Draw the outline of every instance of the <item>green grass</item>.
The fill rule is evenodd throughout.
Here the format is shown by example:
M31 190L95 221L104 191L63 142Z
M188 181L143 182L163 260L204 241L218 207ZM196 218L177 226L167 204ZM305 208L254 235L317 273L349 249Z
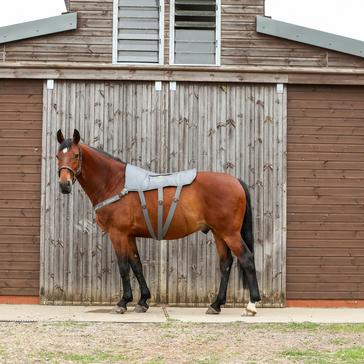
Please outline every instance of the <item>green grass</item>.
M355 347L342 349L338 350L335 354L336 358L340 360L344 363L363 363L364 361L364 346L359 346L361 347Z
M287 332L288 331L324 331L332 333L364 333L364 324L321 324L308 322L298 323L293 323L287 323L257 324L250 324L246 326L246 328L259 330L260 329L265 329L274 330ZM245 325L242 323L237 323L233 325L237 325Z
M302 361L303 359L305 362L309 362L312 360L316 360L320 358L321 358L321 353L317 351L313 350L305 350L292 349L282 352L282 356L286 357L290 359L294 359Z
M285 351L280 354L285 357L294 361L302 362L308 364L323 364L327 363L348 364L360 364L364 362L364 347L352 347L350 348L344 348L334 352L330 352L313 350L298 350L294 349Z

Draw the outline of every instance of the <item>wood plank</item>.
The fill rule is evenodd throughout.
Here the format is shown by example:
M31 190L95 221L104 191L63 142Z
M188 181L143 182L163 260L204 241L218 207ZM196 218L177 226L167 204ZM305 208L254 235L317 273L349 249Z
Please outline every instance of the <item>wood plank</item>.
M333 213L338 215L355 214L363 214L364 210L364 206L361 204L342 204L338 206L328 204L316 205L307 203L306 205L299 205L294 203L288 204L289 210L289 214L295 214L300 213L311 214L324 213L322 214Z
M293 284L287 282L287 286L288 290L292 289L292 288L300 290L303 292L321 291L322 292L346 292L344 293L352 292L359 295L363 290L364 283L362 282L359 283L355 282L343 282L345 283L337 282L331 283L327 282L321 283L315 283L311 282L307 283L296 282ZM364 296L364 294L361 295Z
M39 227L40 223L39 216L35 218L25 217L19 218L7 217L9 218L0 217L0 226L4 226L9 227L16 226L20 227L22 226Z
M349 179L339 178L328 178L330 179L322 178L296 178L290 177L288 180L291 184L297 187L322 187L326 186L326 187L349 188L351 187L356 188L362 188L364 181L364 172L363 174L363 178L353 178Z
M338 248L343 248L347 249L356 248L354 249L362 248L362 244L359 239L355 240L346 239L346 240L330 238L324 239L316 239L313 241L308 239L298 238L292 239L290 241L290 245L288 249L301 248L323 248L321 247L337 249Z
M341 145L333 144L322 144L314 143L316 144L305 143L307 144L301 143L290 143L288 151L290 159L291 152L312 152L345 153L353 153L360 152L360 145L344 144L339 144Z
M288 213L288 221L291 222L326 222L324 223L339 222L345 223L352 222L356 223L359 222L364 222L364 218L363 214L351 214L347 213L347 214L342 213L338 214L334 213L331 208L331 212L329 209L326 213L317 214L317 213L306 214L308 213Z
M23 288L8 288L0 287L0 296L14 295L29 296L38 296L39 294L39 288L35 287L36 288L21 287Z
M39 192L40 187L39 184L39 179L38 181L33 183L29 182L28 183L16 182L0 182L0 191L7 191L11 190L14 191L21 191L30 192L34 191ZM0 161L1 163L1 159L0 157Z
M319 282L326 283L362 283L364 280L364 273L360 274L330 274L326 275L316 274L291 274L287 279L288 284L302 283L321 283Z
M304 275L308 272L314 274L318 274L326 277L333 275L339 275L343 274L348 275L355 275L364 273L364 267L359 265L355 266L351 265L352 266L344 266L340 265L336 266L325 266L315 265L307 266L301 265L303 266L293 264L289 264L289 268L290 274Z
M3 216L12 217L38 217L39 219L39 208L33 209L25 208L21 209L9 208L5 210L4 209L0 209L0 216L5 217Z
M35 182L39 183L40 181L40 175L38 174L20 174L22 173L15 174L17 173L12 173L10 174L0 174L0 182L26 182Z
M333 239L333 235L332 231L321 230L321 229L309 231L305 229L301 230L294 230L290 229L287 234L289 239L297 239L295 238L304 239ZM357 231L353 230L352 231L346 230L339 230L335 232L335 239L349 239L347 240L357 239L359 240L364 238L364 232L360 230Z
M294 221L289 223L290 229L292 231L300 231L304 230L313 231L330 231L333 233L337 231L353 231L364 230L364 223L347 223L343 222L339 223L335 222L336 223L326 222L296 222Z
M324 291L317 292L315 291L307 292L295 291L291 290L287 295L287 299L315 299L313 300L322 299L337 300L341 299L345 300L350 299L356 300L360 299L364 299L364 294L361 292L353 291L355 292L340 292L334 291L330 292Z
M24 123L24 129L27 125L32 126L30 129L40 129L41 125L39 125L39 121L41 118L41 112L39 111L35 112L33 111L25 113L19 112L3 112L0 108L0 122L2 127L6 128L9 123L13 126L7 129L13 128L18 129L22 127ZM24 121L29 121L27 123ZM11 123L9 122L14 121Z
M38 281L39 279L39 272L38 270L34 271L28 270L29 271L19 270L20 271L12 270L14 271L2 270L0 268L0 279L21 279L25 280L29 278L30 279Z
M319 257L323 256L328 257L364 257L364 249L346 248L343 242L342 248L331 248L331 249L315 247L316 248L296 248L296 247L288 249L288 253L290 257Z
M322 257L289 257L288 262L289 266L295 265L300 266L311 267L319 265L334 266L349 266L354 265L352 266L358 265L362 266L364 262L364 257L360 256L361 257L328 257L324 256Z
M311 178L328 179L332 178L336 179L338 178L347 179L351 179L355 180L359 178L359 179L363 176L363 172L360 170L349 169L337 170L298 170L294 169L294 165L292 167L291 161L289 161L291 168L288 173L288 179L301 177L302 178Z

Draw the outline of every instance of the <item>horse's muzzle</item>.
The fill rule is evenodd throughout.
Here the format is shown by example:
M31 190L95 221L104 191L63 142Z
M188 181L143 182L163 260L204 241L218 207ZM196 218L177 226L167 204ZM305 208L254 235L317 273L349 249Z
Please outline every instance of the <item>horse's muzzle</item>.
M72 188L72 183L71 181L67 181L65 182L61 182L59 183L61 191L61 193L65 194L69 194L71 192Z

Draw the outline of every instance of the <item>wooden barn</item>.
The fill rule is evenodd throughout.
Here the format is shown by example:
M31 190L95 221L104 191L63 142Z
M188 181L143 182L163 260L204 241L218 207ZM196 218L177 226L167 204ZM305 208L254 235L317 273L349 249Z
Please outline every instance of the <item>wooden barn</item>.
M246 180L252 194L258 277L264 306L305 305L364 305L364 43L263 17L265 0L70 0L66 2L68 13L56 17L0 28L0 302L113 304L120 295L121 285L112 245L95 225L95 214L83 192L77 185L71 196L60 195L55 156L57 148L55 133L61 127L67 136L77 127L83 141L141 167L159 172L176 171L195 167L199 170L222 171ZM206 306L216 295L220 274L212 235L199 233L178 241L138 240L145 275L152 292L152 302L174 305ZM227 306L242 305L247 298L235 266L229 284Z

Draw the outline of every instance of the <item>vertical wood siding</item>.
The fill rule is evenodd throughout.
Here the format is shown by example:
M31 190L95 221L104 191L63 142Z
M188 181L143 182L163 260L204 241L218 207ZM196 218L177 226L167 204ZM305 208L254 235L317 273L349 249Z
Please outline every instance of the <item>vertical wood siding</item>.
M44 90L43 167L41 275L42 299L47 302L115 303L120 294L120 281L112 245L94 224L95 217L88 200L77 183L71 196L61 195L58 188L55 155L57 149L55 133L59 127L69 136L75 127L79 129L84 142L105 150L133 164L155 171L177 171L194 167L199 170L222 171L244 179L250 187L254 212L257 269L264 305L280 305L284 302L285 290L284 274L285 268L285 122L286 92L277 95L274 85L266 86L187 83L178 83L176 91L169 91L169 83L163 83L161 92L155 91L154 83L56 82L54 90ZM205 305L212 300L217 292L220 276L219 267L212 236L199 233L181 240L160 242L141 238L138 243L144 272L152 293L152 302L185 305ZM234 263L227 299L229 305L241 304L248 298L243 289Z

